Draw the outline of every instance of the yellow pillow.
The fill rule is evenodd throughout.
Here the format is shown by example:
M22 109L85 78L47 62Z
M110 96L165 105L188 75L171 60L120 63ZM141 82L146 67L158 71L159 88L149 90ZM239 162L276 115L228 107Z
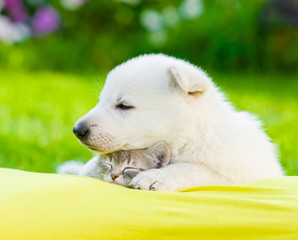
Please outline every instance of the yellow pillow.
M120 240L196 239L235 239L239 240L248 239L298 239L298 177L287 177L267 179L239 185L229 186L213 186L197 187L173 193L135 190L110 184L94 179L85 177L51 174L34 173L8 169L0 169L0 240L7 240L47 240L105 239Z

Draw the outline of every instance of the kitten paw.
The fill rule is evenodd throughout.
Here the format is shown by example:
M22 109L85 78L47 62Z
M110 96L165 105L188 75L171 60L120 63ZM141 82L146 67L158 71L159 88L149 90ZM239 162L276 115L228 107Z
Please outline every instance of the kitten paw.
M146 190L157 191L174 191L170 185L167 179L167 178L160 169L153 169L151 170L143 171L133 178L130 184L136 189Z

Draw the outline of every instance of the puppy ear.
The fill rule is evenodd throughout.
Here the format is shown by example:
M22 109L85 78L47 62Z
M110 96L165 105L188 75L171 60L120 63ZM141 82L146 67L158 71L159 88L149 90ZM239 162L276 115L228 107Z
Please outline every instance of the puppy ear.
M160 168L165 166L169 163L170 157L170 151L166 143L164 142L160 142L151 147L146 150L147 152L147 156L149 156L150 160L152 160L154 169L155 168Z
M202 71L192 66L186 66L188 67L184 69L176 68L178 67L173 67L169 68L168 73L171 79L173 87L178 87L190 95L194 96L198 96L202 94L207 90L210 80L206 74Z

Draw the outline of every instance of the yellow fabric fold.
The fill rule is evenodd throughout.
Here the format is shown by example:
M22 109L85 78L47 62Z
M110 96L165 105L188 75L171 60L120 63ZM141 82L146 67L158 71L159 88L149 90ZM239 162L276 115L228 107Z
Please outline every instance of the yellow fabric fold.
M26 240L74 240L78 239L91 240L95 239L132 240L151 240L166 239L170 240L187 239L242 239L298 239L298 177L286 177L266 179L238 185L228 186L209 186L189 188L178 192L159 192L135 190L103 182L99 180L85 177L65 175L33 173L9 169L0 169L0 239L7 240L17 239Z

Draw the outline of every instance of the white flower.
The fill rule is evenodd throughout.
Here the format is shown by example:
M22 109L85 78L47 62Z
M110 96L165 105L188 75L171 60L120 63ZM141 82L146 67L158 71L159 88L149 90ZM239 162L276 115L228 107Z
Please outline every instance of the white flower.
M154 10L144 10L141 14L140 19L141 23L146 30L151 32L155 32L160 31L163 29L163 19L162 15L158 12Z
M149 40L151 44L157 47L159 47L164 45L167 39L167 35L165 31L159 31L157 32L150 32L148 36Z
M18 22L13 22L8 18L4 16L0 15L0 41L4 42L6 44L11 44L15 42L21 41L31 36L31 32L29 27L26 24Z
M71 10L75 10L79 9L82 5L86 3L86 1L82 0L61 0L61 5L66 9Z
M174 6L170 6L163 9L162 13L164 20L165 24L170 27L175 27L180 22L180 18L177 10Z
M201 0L184 0L180 6L179 8L181 16L186 19L193 19L197 18L204 12L204 8L203 4Z

